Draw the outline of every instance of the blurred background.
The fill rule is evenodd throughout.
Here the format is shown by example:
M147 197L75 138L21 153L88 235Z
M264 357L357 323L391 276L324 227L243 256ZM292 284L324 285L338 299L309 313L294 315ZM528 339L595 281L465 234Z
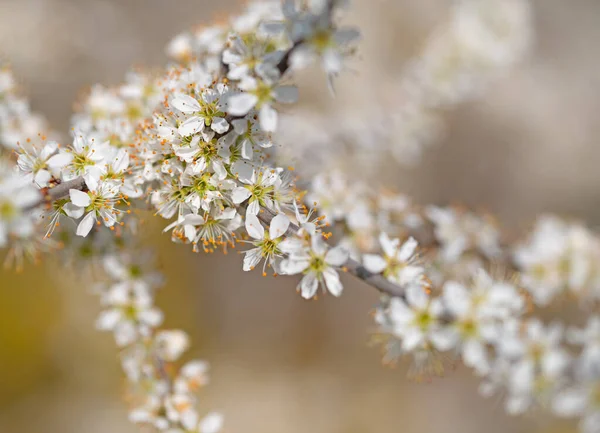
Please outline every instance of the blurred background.
M342 298L305 302L294 292L295 279L262 278L258 273L242 273L240 255L196 255L160 234L160 222L149 221L147 243L157 248L168 283L158 296L158 304L166 311L167 327L179 327L190 332L193 343L192 355L212 363L211 383L203 393L202 408L224 411L226 432L294 433L423 432L565 432L576 431L539 413L519 418L508 418L497 400L484 400L477 395L477 383L463 367L450 368L445 378L418 385L406 379L407 366L381 367L378 347L368 347L372 329L369 313L378 296L372 289L346 278L346 290ZM550 211L579 218L596 227L599 220L600 148L595 141L600 134L600 57L594 43L600 39L600 1L535 0L534 5L536 40L532 55L479 99L446 114L447 132L417 168L393 168L382 174L382 181L412 195L417 203L459 202L492 210L516 231L525 228L538 213ZM89 283L41 264L18 274L2 270L0 288L0 432L123 433L138 431L127 420L126 405L120 400L124 386L111 334L99 334L92 324L100 306L89 292ZM173 35L191 26L225 18L236 11L237 0L0 0L0 53L10 61L34 109L45 114L55 128L67 132L72 107L82 89L95 83L117 84L132 65L155 67L165 63L164 47ZM451 0L357 0L349 21L360 24L364 37L356 73L339 80L339 99L326 103L330 110L377 89L399 76L407 59L416 54L430 32L447 17ZM303 91L305 104L319 104L320 84Z

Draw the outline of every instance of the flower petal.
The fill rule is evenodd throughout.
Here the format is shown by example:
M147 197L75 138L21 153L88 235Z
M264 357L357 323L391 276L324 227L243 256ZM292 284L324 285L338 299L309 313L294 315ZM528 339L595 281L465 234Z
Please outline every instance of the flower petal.
M86 207L90 205L91 201L91 200L88 194L79 190L74 189L70 189L69 192L70 198L72 203L77 206L80 207Z
M257 217L253 214L247 214L246 217L245 226L248 233L251 237L257 240L260 240L264 238L264 229L261 223Z
M378 255L372 254L363 255L363 264L368 271L376 274L380 273L386 268L387 264L384 258Z
M199 102L194 98L188 95L183 94L179 94L171 101L171 106L182 112L186 113L190 113L200 111L201 108Z
M343 286L340 280L338 273L334 270L328 267L323 273L323 274L328 291L334 296L339 297L343 290Z
M275 239L285 234L290 224L290 220L286 215L282 214L277 214L271 221L269 231L269 235L271 239Z
M95 213L90 211L81 221L78 226L76 230L76 235L83 237L87 236L93 227L94 223L96 222Z
M341 266L347 262L349 255L347 250L342 246L336 246L328 251L325 256L325 262L332 266Z
M241 116L245 115L255 106L259 99L254 95L245 92L230 96L227 102L228 106L228 113L234 116Z
M277 127L277 119L278 117L277 112L270 104L266 104L261 107L259 115L260 115L260 124L262 129L267 132L274 132Z

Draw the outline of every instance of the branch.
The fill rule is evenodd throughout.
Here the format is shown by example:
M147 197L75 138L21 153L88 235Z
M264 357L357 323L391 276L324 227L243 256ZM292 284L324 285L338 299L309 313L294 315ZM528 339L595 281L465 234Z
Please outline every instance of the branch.
M85 190L87 187L82 176L74 179L60 183L50 188L44 188L41 190L42 196L39 201L25 208L25 210L32 210L44 204L49 204L57 200L69 195L69 190L73 189L80 190Z

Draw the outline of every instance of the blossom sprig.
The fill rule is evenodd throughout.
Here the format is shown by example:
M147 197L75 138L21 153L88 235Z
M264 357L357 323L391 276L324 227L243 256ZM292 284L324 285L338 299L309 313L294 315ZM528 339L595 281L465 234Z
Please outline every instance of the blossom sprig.
M544 324L528 314L526 306L544 306L566 291L585 301L597 301L598 240L590 230L560 221L543 220L531 238L515 250L502 243L500 229L489 216L454 207L415 206L405 195L382 192L371 183L350 181L331 168L312 178L296 179L283 160L277 134L282 106L299 99L292 72L318 60L330 79L345 70L359 36L357 29L340 27L334 18L344 2L333 0L307 2L290 0L252 5L231 23L180 36L167 49L177 61L160 74L133 73L117 88L94 87L73 120L73 141L65 146L24 142L18 153L19 174L7 178L0 218L0 232L31 241L39 212L51 220L48 235L60 220L71 220L77 240L70 243L75 256L97 258L94 247L99 244L108 282L98 285L103 308L96 326L113 333L133 395L132 422L173 432L217 432L222 420L216 413L201 419L196 408L198 387L206 383L207 364L193 360L171 375L170 370L190 344L184 331L159 329L163 318L153 299L161 280L128 243L122 224L130 222L134 233L137 220L125 209L133 202L149 204L157 215L172 221L166 226L174 241L192 244L195 251L227 250L238 242L248 244L241 268L247 271L262 266L263 274L301 275L297 290L308 300L321 290L338 297L344 292L340 272L348 272L380 291L383 299L374 316L380 332L386 337L387 360L403 355L413 356L416 371L441 374L441 356L460 358L483 379L482 393L505 390L507 411L517 414L538 405L551 406L558 415L581 417L584 432L598 430L598 318L594 316L585 328L566 331L561 323ZM480 85L520 58L528 42L529 12L526 0L480 2L467 0L457 2L449 28L437 34L399 87L408 106L395 111L390 123L402 131L390 134L416 147L429 138L436 120L431 112L475 95ZM22 104L13 100L0 111L1 133L20 137L32 118ZM369 149L382 130L379 117L368 121L358 138ZM297 201L315 202L321 216L300 212ZM0 75L0 95L12 97L12 81ZM521 272L521 277L500 277L491 271L496 260L508 274ZM329 231L320 223L325 214L336 226ZM110 237L111 231L91 229L101 224L114 229L118 236ZM301 186L310 189L305 198L297 189Z
M208 383L208 364L204 361L196 360L188 361L175 371L167 366L179 361L189 346L189 336L182 330L163 330L159 328L163 320L162 312L154 305L155 292L163 283L163 277L154 270L151 253L137 250L126 242L127 246L109 250L100 257L107 279L96 284L104 309L100 314L96 323L98 329L112 332L121 352L122 367L129 381L129 391L133 405L130 411L130 420L138 425L154 427L160 430L206 433L216 433L222 428L223 416L213 411L201 417L198 410L198 390Z

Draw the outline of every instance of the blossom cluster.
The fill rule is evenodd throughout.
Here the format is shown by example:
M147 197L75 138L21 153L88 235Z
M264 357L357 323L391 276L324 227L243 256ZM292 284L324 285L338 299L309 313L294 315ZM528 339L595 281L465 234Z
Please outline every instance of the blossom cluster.
M140 217L147 209L170 222L163 224L174 242L190 244L195 252L227 251L244 243L243 271L301 276L297 288L303 298L315 298L320 291L339 297L344 291L339 272L350 272L383 292L374 319L385 342L386 360L411 355L417 377L443 372L443 358L459 358L482 379L481 393L505 392L508 412L519 413L541 404L562 416L579 416L584 432L597 432L600 424L599 388L600 378L600 317L592 315L584 328L570 328L556 322L546 325L530 314L531 306L544 307L565 292L590 305L598 300L600 240L583 226L548 217L540 218L531 236L513 248L506 243L494 217L455 206L417 206L407 196L382 189L361 177L345 175L343 158L327 158L359 145L375 159L374 143L390 139L400 160L411 159L439 128L435 111L472 97L493 77L522 57L529 43L530 13L527 0L457 0L448 26L436 33L398 86L402 102L400 109L360 112L360 122L346 122L341 140L326 127L302 125L303 140L288 145L286 107L297 101L299 91L293 83L295 72L317 62L330 83L346 69L360 35L357 29L338 25L338 16L346 2L334 0L252 2L241 15L227 23L180 34L166 48L172 60L162 72L130 71L122 85L112 88L94 85L74 116L72 142L64 146L44 138L27 140L42 124L15 93L11 74L0 69L0 138L6 148L17 149L18 160L3 159L0 166L0 247L8 244L24 252L35 251L43 236L59 239L73 258L100 260L107 278L95 286L104 308L97 321L98 328L113 333L132 394L131 421L165 431L214 433L223 422L216 412L200 418L196 390L207 382L207 363L192 360L171 373L190 343L184 331L160 329L164 317L153 301L163 279L132 240L138 232ZM313 165L314 155L337 166ZM292 159L301 163L300 178L289 164ZM301 151L313 159L297 159Z
M459 358L482 379L481 394L486 395L501 392L505 395L507 412L518 414L537 406L549 407L557 416L580 416L583 432L597 432L598 407L593 393L598 391L600 352L598 348L599 316L591 314L585 329L567 328L557 321L547 325L530 315L532 303L543 308L559 294L568 291L589 306L596 300L595 268L598 237L580 224L568 223L552 216L541 217L530 236L513 248L504 244L500 228L492 217L457 207L417 206L406 196L380 190L359 180L350 180L337 170L322 176L317 176L310 187L308 197L318 203L320 211L343 229L338 233L341 241L371 274L381 276L401 289L399 293L385 293L374 315L385 350L384 361L393 362L406 354L413 359L410 375L420 379L443 374L445 363Z
M443 112L456 105L482 96L486 90L525 56L531 44L532 34L532 14L529 0L461 0L451 2L450 18L437 28L425 43L420 53L410 61L399 78L395 74L391 79L383 77L385 94L381 95L369 88L367 94L359 94L360 104L349 104L347 109L325 115L309 110L294 113L284 118L284 126L279 134L280 141L286 145L282 152L282 159L298 161L303 174L313 176L331 168L331 161L341 167L351 165L376 173L390 153L397 162L403 165L414 165L420 161L424 149L441 136L444 128ZM374 142L379 150L373 153Z
M117 345L121 350L121 363L130 385L129 391L133 405L130 412L130 421L143 426L151 426L170 433L183 432L215 433L221 429L222 416L214 411L200 418L198 407L198 390L208 383L208 363L198 360L187 361L173 374L169 365L178 361L189 346L189 338L184 331L159 329L163 319L162 313L154 304L155 291L163 284L163 278L153 267L152 254L130 247L125 250L109 251L99 257L108 280L99 282L95 286L104 309L100 314L96 323L98 329L112 332Z

